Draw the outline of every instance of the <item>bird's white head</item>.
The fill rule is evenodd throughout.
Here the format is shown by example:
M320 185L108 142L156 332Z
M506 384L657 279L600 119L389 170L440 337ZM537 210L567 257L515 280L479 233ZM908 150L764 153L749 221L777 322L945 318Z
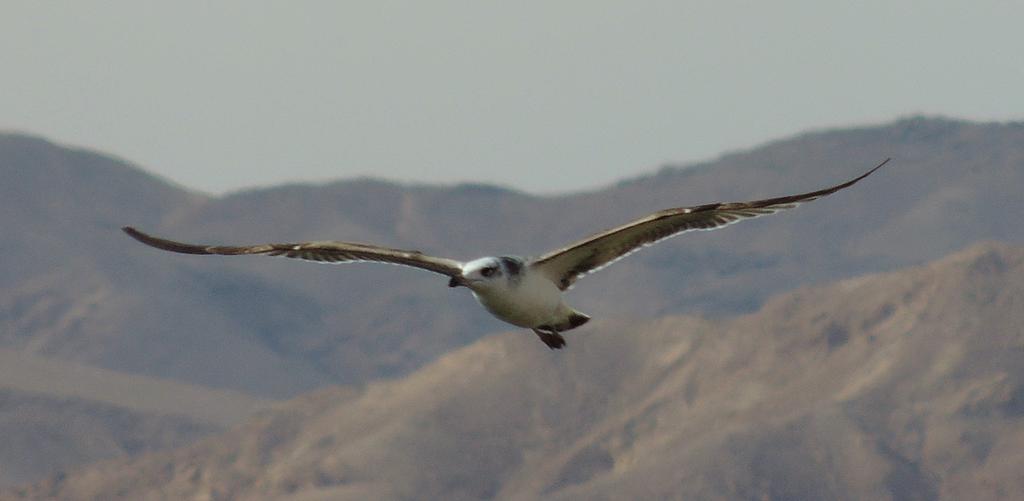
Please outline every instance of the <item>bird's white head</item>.
M461 277L452 278L448 285L453 287L460 286L465 286L477 291L499 288L507 288L513 286L518 282L525 267L524 261L520 258L509 256L485 257L468 262L463 266Z

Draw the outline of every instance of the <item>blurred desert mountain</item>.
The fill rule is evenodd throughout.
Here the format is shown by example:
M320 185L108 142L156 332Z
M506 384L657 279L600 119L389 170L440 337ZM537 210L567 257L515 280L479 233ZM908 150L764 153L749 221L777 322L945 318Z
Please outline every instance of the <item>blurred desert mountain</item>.
M326 388L298 398L225 433L184 448L100 464L6 494L8 498L111 499L589 499L852 499L1022 499L1024 490L1024 310L1024 247L985 243L919 267L805 288L773 298L755 313L725 319L673 316L638 322L599 319L564 352L549 352L520 331L491 336L447 355L402 379L371 383L360 390Z
M268 406L269 402L236 392L210 389L135 375L128 375L60 360L46 359L7 350L0 350L0 435L3 439L0 449L0 487L38 480L59 471L86 463L185 445L211 433L220 432Z
M693 312L716 316L755 311L769 295L799 286L926 262L982 239L1021 242L1024 228L1016 218L1024 212L1024 126L915 117L882 126L813 132L693 166L669 168L596 191L543 197L482 185L439 186L405 185L366 179L319 185L289 185L212 197L182 189L115 158L20 135L0 135L0 251L0 348L85 365L274 397L290 396L328 384L355 383L405 375L444 354L505 327L482 311L465 290L449 291L443 278L414 269L356 264L333 267L269 258L204 258L163 253L132 242L117 229L126 224L175 238L215 244L326 239L372 242L465 259L496 253L536 254L663 207L774 196L823 187L852 177L890 156L892 164L853 189L782 215L741 224L723 231L686 235L639 253L586 280L570 293L572 303L597 318L645 318ZM587 350L586 331L569 336L569 350ZM536 341L524 349L546 351Z

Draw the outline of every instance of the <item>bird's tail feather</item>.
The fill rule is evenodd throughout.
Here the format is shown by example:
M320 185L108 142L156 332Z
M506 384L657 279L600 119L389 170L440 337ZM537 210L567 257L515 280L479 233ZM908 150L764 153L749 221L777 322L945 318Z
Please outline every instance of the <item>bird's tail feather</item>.
M582 326L590 320L590 316L574 310L568 318L566 322L556 327L557 331L567 331Z

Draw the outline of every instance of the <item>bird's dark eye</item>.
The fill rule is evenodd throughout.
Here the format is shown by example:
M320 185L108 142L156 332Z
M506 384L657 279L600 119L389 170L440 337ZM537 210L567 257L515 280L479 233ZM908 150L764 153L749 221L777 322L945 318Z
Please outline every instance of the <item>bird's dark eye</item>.
M487 267L482 269L481 271L481 275L485 277L490 277L494 275L497 270L497 268L492 266L493 267Z

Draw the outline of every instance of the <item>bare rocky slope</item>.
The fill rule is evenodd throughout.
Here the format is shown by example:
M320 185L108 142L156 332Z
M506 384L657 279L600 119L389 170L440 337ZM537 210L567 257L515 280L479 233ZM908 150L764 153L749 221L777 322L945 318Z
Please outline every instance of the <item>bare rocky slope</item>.
M543 198L486 185L422 186L363 180L269 188L213 197L184 190L110 157L19 135L0 135L0 252L0 349L279 398L333 383L361 383L380 377L398 377L504 326L483 313L466 292L446 289L443 279L420 271L368 265L322 266L267 258L223 259L171 255L140 246L117 231L125 223L177 238L219 243L335 239L375 242L461 258L497 253L535 254L663 207L778 195L817 188L852 177L890 155L893 164L855 188L785 214L737 225L723 231L684 236L641 252L582 282L571 294L571 302L598 318L643 318L691 312L724 315L753 311L776 291L927 261L982 239L1024 242L1024 227L1015 218L1024 211L1024 125L913 118L880 126L809 133L685 168L672 167L596 191Z
M56 472L97 461L186 445L199 438L224 429L181 415L146 413L101 402L0 388L0 436L4 437L0 452L0 488L40 480Z
M445 356L402 379L373 383L360 390L328 388L303 396L224 434L177 450L103 463L5 494L4 499L523 499L1021 499L1024 488L1024 315L1024 248L988 242L922 266L810 287L774 297L755 313L715 321L693 316L667 316L647 321L595 320L593 328L571 339L570 349L551 353L523 331L490 336Z
M80 365L63 360L41 358L7 350L0 350L0 454L0 486L9 486L39 480L62 470L105 459L129 456L186 445L202 437L219 432L270 406L273 402L232 391L211 389Z

